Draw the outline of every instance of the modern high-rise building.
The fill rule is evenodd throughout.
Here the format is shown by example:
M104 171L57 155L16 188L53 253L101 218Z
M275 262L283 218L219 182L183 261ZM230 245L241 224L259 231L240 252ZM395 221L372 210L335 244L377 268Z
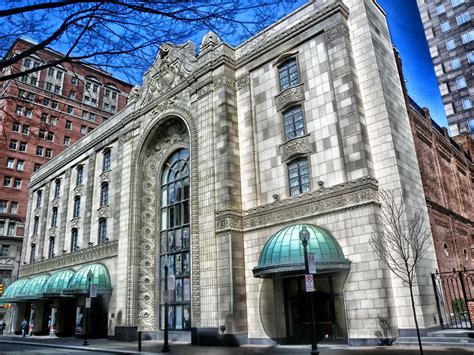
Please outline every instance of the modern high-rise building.
M0 265L0 285L6 286L15 276L19 261L28 199L28 186L31 174L111 116L125 107L132 86L95 67L82 63L64 63L59 65L25 75L16 80L0 81ZM63 58L62 54L50 49L45 49L29 56L0 73L0 77L37 67L53 60ZM22 39L17 39L6 55L7 58L31 48L33 44Z
M474 138L474 110L473 106L474 86L474 78L472 74L472 66L474 62L474 31L471 19L474 15L474 2L467 0L417 0L430 50L431 55L449 125L451 135L455 136L461 133L468 132Z

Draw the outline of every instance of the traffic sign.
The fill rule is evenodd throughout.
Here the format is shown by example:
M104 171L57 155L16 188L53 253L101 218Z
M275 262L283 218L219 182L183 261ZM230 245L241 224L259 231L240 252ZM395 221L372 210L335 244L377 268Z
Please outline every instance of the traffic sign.
M313 292L315 291L314 284L313 275L311 274L306 274L305 277L306 292Z

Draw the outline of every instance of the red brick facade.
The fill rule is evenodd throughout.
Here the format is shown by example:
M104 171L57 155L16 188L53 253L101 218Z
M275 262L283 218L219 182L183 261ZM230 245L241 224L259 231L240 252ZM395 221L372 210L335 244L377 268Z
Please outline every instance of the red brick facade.
M19 79L0 83L0 151L0 222L6 223L3 231L0 224L0 236L5 235L23 236L23 224L26 214L28 198L28 186L30 177L34 171L74 143L99 124L125 107L128 95L132 86L98 69L83 63L64 63L53 68L26 75ZM7 74L40 65L62 57L61 53L50 50L43 50L6 69L3 74ZM32 43L19 39L14 44L6 56L21 52L31 47ZM9 224L15 224L14 228L7 229Z

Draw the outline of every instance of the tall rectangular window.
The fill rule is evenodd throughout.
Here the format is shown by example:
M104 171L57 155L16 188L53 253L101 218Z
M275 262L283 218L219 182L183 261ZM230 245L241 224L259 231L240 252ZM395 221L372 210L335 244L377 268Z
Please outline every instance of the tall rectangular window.
M282 91L292 86L299 84L299 77L297 69L297 65L296 58L291 58L279 66L278 70L279 72L279 76L280 88Z
M99 225L98 242L100 244L106 242L107 236L107 221L105 218L101 218L99 221Z
M456 21L458 25L461 25L465 23L470 21L470 16L468 12L465 12L457 16L456 17Z
M32 234L35 235L39 234L38 233L39 227L39 218L40 217L36 216L35 215L34 220Z
M302 111L301 106L295 106L284 112L283 116L284 124L285 137L286 141L288 141L294 138L303 136L305 134L304 125L303 115Z
M443 4L439 4L441 5L436 6L436 12L438 15L444 13L445 13L445 8Z
M51 227L55 227L57 226L58 212L58 208L56 207L54 207L52 211L51 223Z
M292 161L288 166L288 172L290 188L290 196L295 196L309 191L310 187L309 166L307 158L300 158Z
M76 186L81 186L83 183L83 167L82 165L77 167L76 176Z
M109 184L106 182L101 185L101 192L100 205L102 206L106 206L110 203L108 201L109 193Z
M40 208L42 204L42 190L38 190L36 194L37 195L36 200L36 208Z
M71 252L75 252L78 248L78 230L75 228L74 227L71 231L71 246L70 248Z
M465 88L467 86L466 81L464 77L465 76L461 76L456 79L457 88L460 89Z
M36 248L36 244L32 243L31 245L30 252L30 263L33 263L35 260Z
M463 99L462 100L462 105L464 110L467 110L472 108L472 103L470 99L471 98L465 98Z
M61 181L60 179L56 179L55 181L54 198L58 198L60 197Z
M50 237L49 241L48 256L49 258L53 258L55 255L54 251L55 249L55 239L54 237Z
M111 151L112 150L108 149L103 153L103 172L110 171L111 169Z
M73 214L73 218L78 218L80 215L80 197L76 196L74 199Z

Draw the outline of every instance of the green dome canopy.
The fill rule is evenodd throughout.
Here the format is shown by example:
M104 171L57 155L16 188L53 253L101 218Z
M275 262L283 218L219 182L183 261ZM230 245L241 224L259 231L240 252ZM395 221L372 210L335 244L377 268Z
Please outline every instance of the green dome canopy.
M95 285L97 288L97 292L102 293L106 293L111 292L112 288L111 286L110 277L107 268L103 265L99 263L96 263L83 266L77 270L71 278L66 289L64 291L65 294L82 294L87 293L88 282L87 279L88 273L91 272L92 274L91 285Z
M18 298L29 299L33 299L42 297L42 291L45 284L51 275L47 274L42 274L34 277L29 280L23 288L22 288L17 296Z
M68 269L64 269L66 270L61 270L54 273L50 277L45 284L42 291L44 297L60 296L65 288L67 288L69 282L71 278L74 274L74 270Z
M329 232L322 228L311 224L295 224L282 229L269 238L262 250L259 257L258 266L253 269L254 277L268 277L275 273L292 272L298 271L304 273L304 250L299 235L304 226L309 233L308 253L313 253L315 257L316 270L350 269L350 261L345 258L341 248L336 240Z
M14 302L16 298L21 290L27 283L30 279L28 278L21 278L9 285L0 299L3 302Z

